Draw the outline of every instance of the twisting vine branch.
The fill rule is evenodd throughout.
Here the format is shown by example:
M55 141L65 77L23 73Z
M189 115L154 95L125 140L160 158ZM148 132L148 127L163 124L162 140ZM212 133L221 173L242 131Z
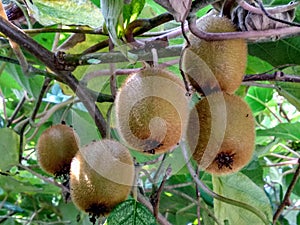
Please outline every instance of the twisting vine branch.
M273 81L290 82L295 82L299 83L300 81L300 76L289 75L284 73L281 71L277 71L272 74L267 74L269 73L263 74L249 74L245 76L243 80L244 82L249 81Z
M188 20L189 28L191 32L192 33L199 38L202 39L209 41L225 40L232 39L249 39L265 37L279 36L296 35L300 33L300 27L288 27L273 29L254 31L235 32L215 33L206 32L202 31L197 27L196 22L196 16L192 16L188 18Z
M45 48L36 42L15 26L1 17L0 18L0 31L10 38L33 55L42 62L51 70L64 82L74 91L87 109L90 114L93 118L95 122L102 137L105 137L106 133L106 122L102 114L98 108L95 104L95 100L85 87L77 80L69 70L76 69L65 64L58 59L56 55Z
M270 19L278 22L286 24L292 26L300 27L300 24L298 23L287 21L280 19L277 18L271 15L269 11L264 7L262 2L258 0L255 0L264 14L265 15ZM299 3L297 2L289 5L292 6L294 5L292 4L294 4L298 5Z

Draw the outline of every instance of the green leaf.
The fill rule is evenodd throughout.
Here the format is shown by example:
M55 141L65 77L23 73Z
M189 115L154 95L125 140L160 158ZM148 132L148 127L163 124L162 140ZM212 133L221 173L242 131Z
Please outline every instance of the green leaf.
M264 184L265 184L263 178L263 169L259 162L257 158L256 158L252 160L241 172L246 175L257 185L262 188L263 188Z
M231 175L219 177L213 176L213 188L216 193L229 198L245 203L254 207L258 210L265 214L266 218L270 221L272 220L272 211L269 200L265 194L265 192L254 183L245 175L241 173L236 173ZM230 225L236 225L263 224L261 219L251 212L245 209L225 203L215 199L214 204L214 209L216 218L223 223L226 219Z
M121 45L121 41L119 40L118 33L118 29L123 29L123 27L118 27L121 13L123 8L124 2L123 0L101 0L101 8L105 23L113 43L118 46Z
M265 109L266 107L266 103L271 100L273 95L273 91L272 89L256 87L250 87L248 91L247 95L245 98L246 101L250 106L253 113L257 113Z
M263 73L272 69L273 69L273 65L272 67L270 64L259 58L254 56L248 55L247 64L246 74L252 74Z
M100 9L89 0L62 0L58 1L48 0L34 0L32 5L30 1L26 1L30 12L35 19L40 23L45 26L56 24L73 25L86 25L95 28L102 26L103 20L104 22Z
M137 57L135 54L128 52L127 46L123 44L121 40L119 38L119 34L123 32L124 26L123 28L123 24L119 23L123 8L124 4L124 0L101 0L101 8L102 12L109 35L113 43L117 48L118 46L118 50L122 52L123 55L133 62L137 61Z
M116 206L107 219L107 224L110 225L120 225L118 224L127 225L155 225L157 224L155 219L151 212L143 205L133 199L131 199L121 203L117 206Z
M289 64L300 64L300 41L299 37L294 37L292 38L282 39L278 41L274 42L256 43L249 44L248 49L249 54L260 58L274 66L277 66Z
M282 123L272 128L268 129L260 129L256 131L256 135L259 136L272 136L283 139L295 141L300 140L300 122L295 122L297 123Z
M33 185L28 182L22 182L17 180L10 176L1 176L0 179L0 185L2 189L8 192L17 193L23 193L25 192L35 194L39 192L40 192L44 193L44 189Z
M43 78L39 76L31 76L29 77L23 74L22 70L21 70L20 66L11 64L7 64L5 68L6 72L10 74L19 85L24 89L32 96L36 98L38 98L42 84L43 80Z
M98 130L97 129L94 122L88 113L78 110L72 110L72 119L73 123L72 125L76 132L80 138L80 145L82 146L89 143L94 140L98 140L99 138Z
M11 167L18 164L19 156L19 136L12 130L8 128L1 128L0 131L0 153L1 157L0 164L0 170L5 171L9 169Z
M145 4L145 0L131 0L130 4L125 4L123 8L123 16L124 24L127 25L133 21L138 18L139 15L143 9Z
M279 85L276 86L280 87L277 89L278 93L287 99L291 104L295 106L298 111L300 111L300 84L296 83L283 83Z
M75 207L73 203L67 203L61 202L58 207L59 210L62 216L62 220L65 221L70 221L69 225L70 224L83 225L91 224L89 220L89 216L85 212L81 212Z

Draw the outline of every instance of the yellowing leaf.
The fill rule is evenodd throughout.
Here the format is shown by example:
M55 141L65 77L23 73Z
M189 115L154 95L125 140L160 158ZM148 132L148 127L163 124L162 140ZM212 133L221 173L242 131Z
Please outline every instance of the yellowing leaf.
M45 26L47 26L60 23L66 25L86 25L95 28L102 26L103 21L103 17L100 9L95 6L90 0L33 0L33 5L30 1L26 1L30 12L35 19L40 23Z

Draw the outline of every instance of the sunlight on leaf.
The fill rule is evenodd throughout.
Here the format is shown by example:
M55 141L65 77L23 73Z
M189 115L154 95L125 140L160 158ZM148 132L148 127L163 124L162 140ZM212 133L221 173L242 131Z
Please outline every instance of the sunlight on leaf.
M58 1L48 0L33 0L33 4L30 3L30 1L26 1L28 5L30 12L35 19L40 23L45 26L56 24L73 25L86 25L95 28L102 26L103 20L104 22L100 9L95 6L91 1L87 0L62 0Z

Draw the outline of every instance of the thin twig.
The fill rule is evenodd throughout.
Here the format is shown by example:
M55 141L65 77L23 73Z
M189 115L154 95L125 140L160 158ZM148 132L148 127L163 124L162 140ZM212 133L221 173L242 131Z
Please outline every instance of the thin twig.
M295 160L290 160L282 162L270 164L268 164L264 167L275 167L288 166L298 164L298 159L293 159Z
M150 201L153 207L153 213L155 218L157 218L159 211L159 206L160 198L162 191L163 191L166 180L167 180L171 173L171 167L170 164L166 170L165 174L160 185L158 189L153 192L150 197Z
M45 177L38 173L34 171L28 167L21 164L18 165L18 166L23 169L26 170L35 176L39 178L48 183L50 183L60 188L61 188L62 191L69 193L71 191L68 188L61 184L55 181L53 178Z
M298 166L295 172L292 180L286 192L283 200L281 204L280 204L273 217L273 224L277 224L276 223L278 219L288 202L290 197L299 177L300 173L300 157L298 160Z
M99 64L105 64L123 62L129 62L129 60L120 52L99 52L95 53L92 53L83 55L81 54L68 54L64 55L63 60L68 64L77 66L86 65L92 65L96 64L92 61L98 60ZM158 56L159 58L174 57L178 57L180 54L182 47L181 45L174 45L163 48L161 48L157 49ZM153 57L151 51L147 51L146 49L140 49L136 51L133 52L138 56L138 61L151 61Z
M10 127L12 123L15 119L17 115L23 106L25 102L26 99L25 94L24 95L18 103L18 104L15 109L11 117L9 119L8 117L7 124L7 125L5 126Z
M153 213L153 209L151 204L142 194L138 193L137 197L138 201L142 203L144 205ZM169 222L168 222L166 218L159 213L158 212L157 218L158 222L162 225L173 225Z
M197 205L197 213L198 225L201 225L201 205L200 196L200 192L199 188L197 184L195 184L196 193ZM196 175L199 176L199 165L196 169Z
M278 143L278 146L280 146L288 151L293 154L297 157L300 158L300 154L287 146L281 143Z
M221 224L215 216L209 209L205 207L198 204L198 200L196 200L188 195L180 191L175 190L171 188L167 188L165 185L165 189L172 193L177 195L188 200L189 201L191 201L194 205L199 205L201 208L202 209L219 225L221 225Z
M42 99L47 90L49 85L51 81L51 79L50 78L46 78L44 81L43 85L42 87L38 98L34 109L32 114L31 115L30 119L23 125L20 131L20 138L19 155L19 163L21 163L22 159L23 151L24 146L25 148L24 142L24 138L25 134L24 133L27 126L28 124L29 126L30 121L34 121L41 105L42 103Z
M164 156L165 158L164 154L161 154L160 156L152 160L144 162L136 162L137 166L139 166L143 167L143 166L156 164L156 163L161 161L164 160Z
M185 182L187 183L182 183L170 185L166 185L165 188L165 189L169 189L167 190L172 189L173 189L185 187L190 186L195 183L193 182Z
M73 33L90 34L99 34L107 36L102 30L103 29L90 29L72 28L52 28L47 27L43 28L27 29L23 29L24 32L28 34L32 34L47 33Z
M287 156L275 153L271 153L268 155L276 157L283 159L292 160L295 158Z
M115 63L111 63L109 64L110 76L110 88L113 99L115 99L117 92L117 82L116 75L115 70L116 72L116 67ZM109 50L112 51L114 47L113 43L110 39L109 46Z

